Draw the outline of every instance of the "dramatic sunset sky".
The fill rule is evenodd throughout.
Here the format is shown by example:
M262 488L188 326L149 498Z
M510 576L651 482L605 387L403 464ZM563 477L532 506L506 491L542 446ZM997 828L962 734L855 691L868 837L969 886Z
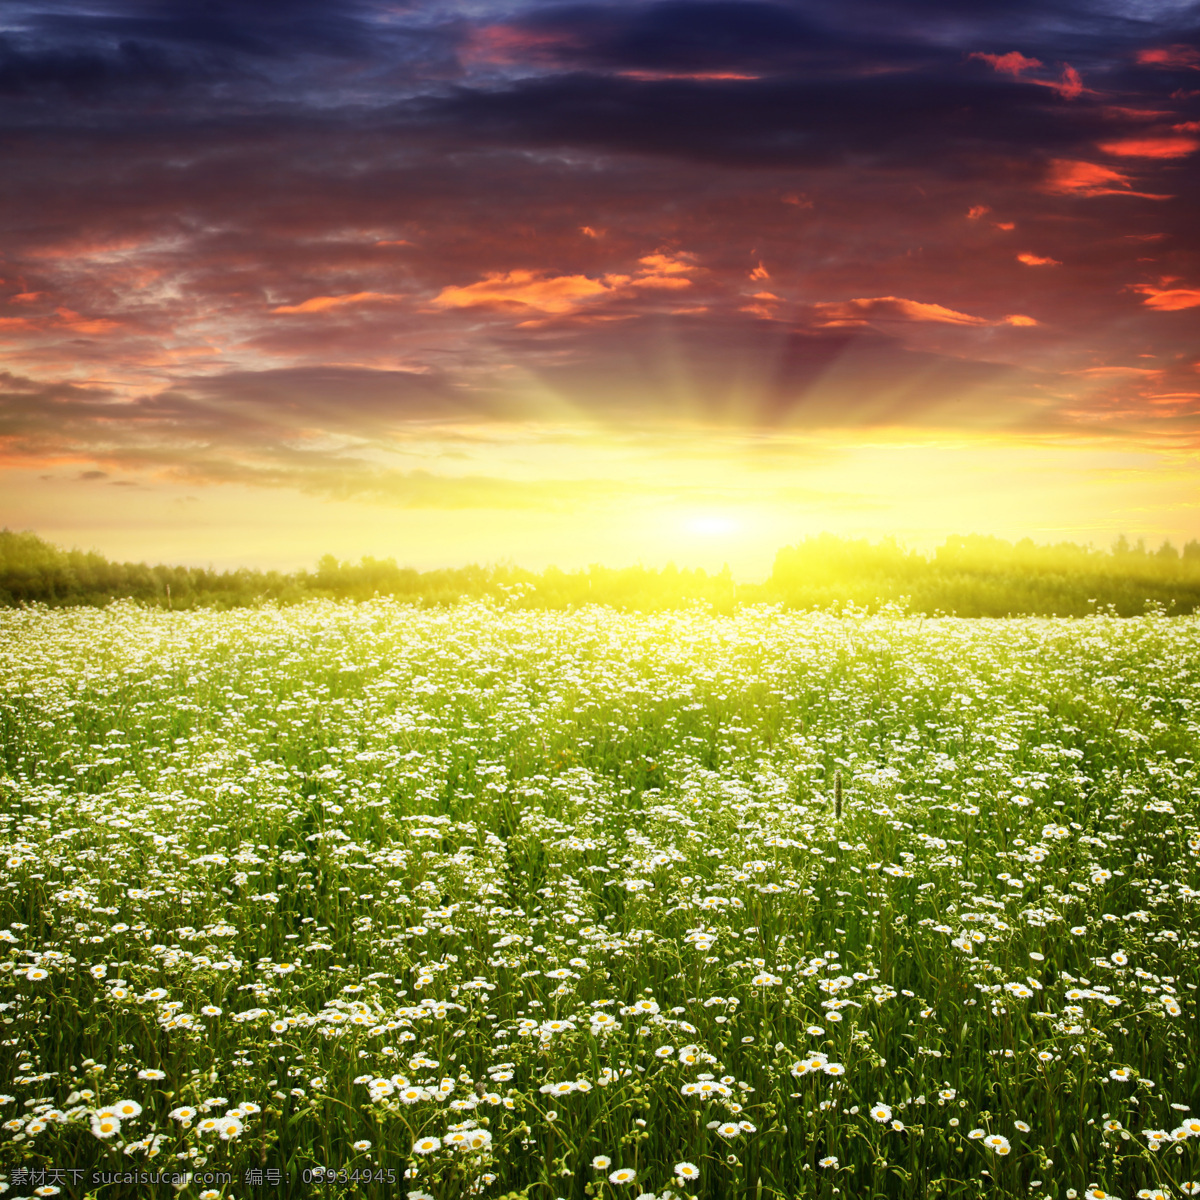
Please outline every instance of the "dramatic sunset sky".
M762 577L777 548L823 530L928 546L955 532L1110 544L1118 533L1180 542L1200 532L1200 5L1169 0L585 0L4 0L0 16L0 524L121 559L288 567L372 553L422 567L510 559L524 566L679 562Z

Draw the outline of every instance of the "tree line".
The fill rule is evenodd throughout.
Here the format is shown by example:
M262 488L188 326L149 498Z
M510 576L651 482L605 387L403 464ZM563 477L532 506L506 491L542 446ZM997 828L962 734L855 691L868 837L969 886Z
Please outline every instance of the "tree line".
M516 608L566 609L596 603L633 611L655 611L699 605L720 613L746 603L776 603L792 609L848 606L874 611L886 604L901 605L913 613L1000 617L1011 615L1081 616L1099 610L1134 616L1157 606L1173 613L1190 613L1200 607L1200 541L1189 541L1180 551L1166 541L1155 551L1121 537L1108 551L1069 543L1042 545L1027 539L1014 543L982 536L952 536L930 554L904 548L891 539L876 543L819 535L778 551L771 574L762 583L736 583L727 568L715 573L671 566L530 571L505 563L421 571L369 556L354 564L326 554L312 571L215 570L195 567L112 562L98 553L59 548L29 532L0 531L0 605L102 606L121 598L172 609L245 607L264 603L291 604L314 598L360 600L383 596L430 607L486 598Z

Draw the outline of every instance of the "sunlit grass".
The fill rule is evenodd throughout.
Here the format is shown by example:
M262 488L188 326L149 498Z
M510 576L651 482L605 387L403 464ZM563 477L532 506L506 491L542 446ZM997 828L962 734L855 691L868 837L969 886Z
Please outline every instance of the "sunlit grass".
M378 603L176 614L133 607L0 613L4 768L0 1069L11 1083L0 1114L10 1198L55 1182L13 1170L231 1171L232 1183L193 1180L184 1195L247 1195L246 1172L286 1171L291 1183L267 1194L309 1195L316 1166L351 1173L327 1194L562 1197L907 1196L1178 1194L1200 1176L1200 1064L1196 1012L1200 621L1190 618L980 621L743 610L733 616L520 612L483 604L431 612ZM99 1196L145 1195L148 1184L112 1183Z

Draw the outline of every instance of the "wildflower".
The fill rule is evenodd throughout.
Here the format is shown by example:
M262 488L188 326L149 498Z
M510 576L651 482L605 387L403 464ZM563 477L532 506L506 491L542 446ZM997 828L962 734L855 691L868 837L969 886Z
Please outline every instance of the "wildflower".
M140 1115L143 1110L141 1105L135 1101L131 1100L123 1100L118 1102L113 1106L113 1111L119 1120L130 1120L135 1118Z
M681 1182L698 1179L700 1175L700 1170L696 1165L686 1161L675 1164L674 1172Z
M826 1062L821 1069L828 1075L833 1076L840 1076L844 1075L846 1070L843 1064L836 1062Z
M137 1071L137 1079L157 1081L166 1078L165 1072L158 1069L148 1068Z
M1014 1120L1014 1126L1018 1131L1026 1133L1031 1131L1031 1126L1027 1123L1021 1120Z
M234 1140L240 1135L244 1128L242 1123L239 1119L232 1117L227 1117L222 1119L218 1126L218 1132L221 1139L225 1141Z
M102 1117L93 1115L91 1122L91 1128L94 1135L100 1139L109 1139L120 1132L120 1121L114 1116L106 1116Z
M893 1114L893 1110L885 1104L879 1103L872 1107L869 1111L872 1118L880 1123L888 1123L892 1118Z
M828 1156L818 1161L821 1168L837 1168L839 1164L839 1160L834 1156Z
M977 1128L970 1131L967 1135L969 1139L976 1140L982 1140L985 1136L985 1130Z
M1108 1074L1110 1079L1117 1081L1125 1081L1133 1078L1134 1073L1130 1068L1124 1067L1119 1067L1110 1070Z
M984 1145L999 1155L1006 1155L1010 1152L1011 1148L1010 1144L1006 1138L1001 1135L995 1134L986 1136L983 1140Z
M716 1128L716 1132L722 1137L729 1139L736 1137L741 1132L740 1125L730 1122L719 1124Z
M598 1155L593 1158L592 1165L593 1169L602 1171L608 1169L611 1165L611 1158L603 1155Z
M186 1123L191 1121L197 1116L197 1110L189 1106L182 1106L174 1109L168 1114L169 1118Z
M622 1168L613 1172L608 1176L609 1182L618 1185L624 1185L633 1183L636 1178L636 1173L632 1169L626 1168Z
M414 1142L413 1147L413 1152L422 1155L427 1155L432 1153L440 1148L442 1144L439 1138L431 1136L427 1136L421 1138Z
M1118 1198L1098 1187L1092 1187L1085 1190L1084 1194L1085 1200L1118 1200Z

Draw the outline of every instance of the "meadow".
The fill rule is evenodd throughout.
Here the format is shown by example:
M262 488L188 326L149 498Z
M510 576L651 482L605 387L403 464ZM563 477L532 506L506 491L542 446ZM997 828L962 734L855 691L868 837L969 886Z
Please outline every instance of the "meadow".
M925 619L893 609L798 613L766 606L635 615L597 607L555 613L490 602L424 609L385 600L177 613L135 605L0 611L0 1171L7 1199L47 1195L526 1197L541 1200L1039 1196L1093 1200L1200 1195L1200 907L1200 617Z

